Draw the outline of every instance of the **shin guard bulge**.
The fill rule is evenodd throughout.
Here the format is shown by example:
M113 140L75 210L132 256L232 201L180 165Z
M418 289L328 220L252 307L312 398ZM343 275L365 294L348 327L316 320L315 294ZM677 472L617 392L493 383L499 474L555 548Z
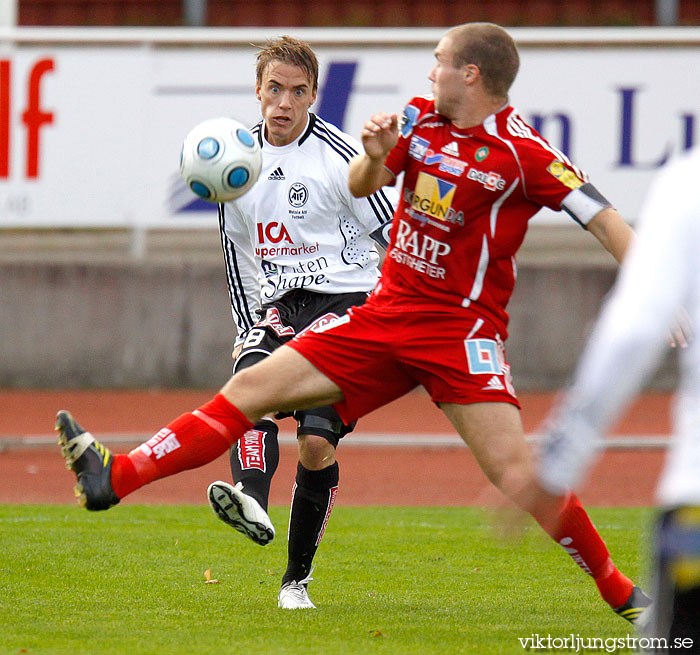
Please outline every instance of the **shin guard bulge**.
M310 574L314 556L322 538L336 499L339 477L339 468L337 462L327 468L317 471L308 470L298 463L297 474L293 492L289 526L288 557L288 566L281 583L304 580Z

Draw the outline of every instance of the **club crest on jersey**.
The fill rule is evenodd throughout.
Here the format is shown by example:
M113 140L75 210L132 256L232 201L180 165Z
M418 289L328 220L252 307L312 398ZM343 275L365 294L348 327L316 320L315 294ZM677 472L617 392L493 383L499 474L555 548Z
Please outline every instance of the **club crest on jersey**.
M547 171L561 182L567 187L573 190L578 188L585 183L577 177L565 164L557 160L553 160L547 168Z
M465 345L469 370L470 374L487 374L492 375L501 373L501 368L497 352L496 342L488 339L466 339Z
M417 177L415 191L406 190L406 199L410 204L412 208L429 216L442 221L464 225L464 217L463 212L454 210L451 205L453 201L457 185L421 171Z
M416 135L413 135L409 145L409 155L413 158L419 161L422 161L430 145L429 141L421 138Z
M289 187L288 200L293 207L298 208L304 206L308 199L309 193L307 188L303 183L296 182Z
M401 135L405 138L410 134L421 111L416 107L412 105L407 105L404 109L400 122L400 127Z
M489 153L489 148L486 146L484 146L480 148L475 152L475 159L477 162L481 162L488 157Z

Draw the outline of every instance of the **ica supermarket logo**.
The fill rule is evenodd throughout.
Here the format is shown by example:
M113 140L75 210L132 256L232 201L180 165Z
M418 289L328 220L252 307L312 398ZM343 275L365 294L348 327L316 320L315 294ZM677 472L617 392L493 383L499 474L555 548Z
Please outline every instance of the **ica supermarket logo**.
M455 195L456 185L421 171L417 178L415 190L410 200L411 207L434 218L444 221L453 222L459 222L456 218L456 213L451 206Z

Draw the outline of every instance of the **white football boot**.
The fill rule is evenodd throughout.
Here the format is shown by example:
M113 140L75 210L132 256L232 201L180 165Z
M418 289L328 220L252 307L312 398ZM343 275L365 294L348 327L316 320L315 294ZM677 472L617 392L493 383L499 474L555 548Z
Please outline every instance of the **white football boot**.
M210 506L220 519L258 544L265 545L274 539L275 533L274 527L268 515L257 501L243 492L243 484L239 482L234 486L222 481L215 481L209 487L207 493Z
M278 595L278 607L284 609L315 609L316 607L310 599L307 590L307 584L313 579L310 574L305 578L299 582L293 581L289 582L283 585Z

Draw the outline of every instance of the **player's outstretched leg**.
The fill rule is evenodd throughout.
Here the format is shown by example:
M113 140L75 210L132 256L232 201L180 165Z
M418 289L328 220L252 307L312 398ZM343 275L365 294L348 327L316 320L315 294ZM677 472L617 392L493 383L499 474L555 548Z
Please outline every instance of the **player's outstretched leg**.
M521 419L516 405L505 402L466 404L441 403L441 407L471 449L480 466L492 483L513 502L529 512L553 540L560 545L576 564L593 579L601 596L610 607L632 623L636 622L643 610L651 601L615 565L603 540L576 496L571 492L565 498L552 497L551 502L533 504L530 492L538 487L533 462L533 454L525 439Z
M58 413L56 423L63 454L68 467L77 475L76 491L80 504L91 510L104 510L116 504L128 494L155 480L206 464L224 453L252 425L242 413L220 393L210 401L192 412L184 413L128 454L113 454L78 425L69 413L63 410Z
M208 490L209 503L218 518L260 545L266 545L275 537L275 531L267 513L270 484L279 462L278 427L272 420L261 420L238 441L230 450L230 465L235 486L223 481L218 481L211 484Z
M652 601L648 596L615 566L606 545L574 493L570 493L566 498L555 519L533 515L546 531L570 556L581 569L592 577L602 597L618 615L635 625L641 620Z
M111 451L94 439L90 433L82 429L69 412L62 410L57 413L55 428L59 433L58 441L62 448L62 453L66 462L66 466L76 474L77 480L74 491L80 505L89 510L105 510L119 503L119 497L114 493L111 482L111 472L114 459Z

